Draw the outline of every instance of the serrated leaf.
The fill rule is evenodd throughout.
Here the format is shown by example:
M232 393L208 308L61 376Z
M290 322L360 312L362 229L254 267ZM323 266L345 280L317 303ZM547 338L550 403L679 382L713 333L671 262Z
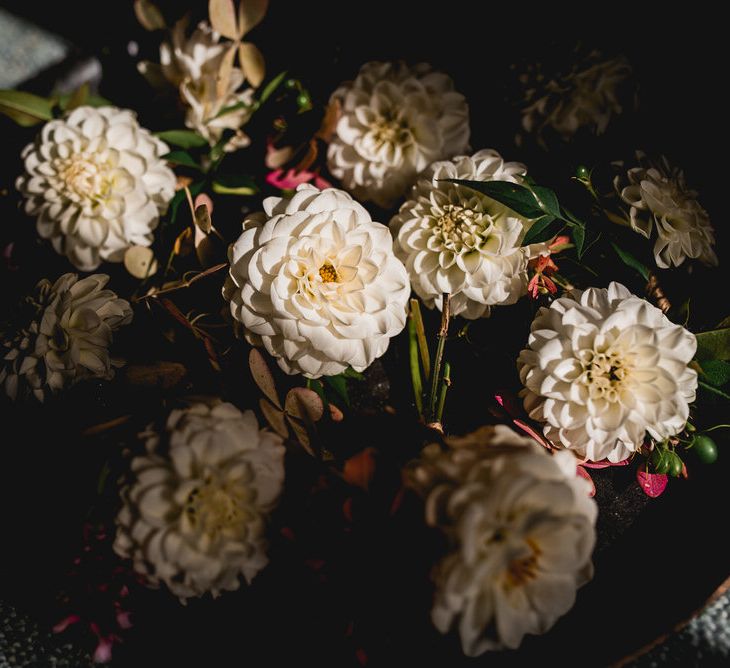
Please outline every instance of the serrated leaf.
M264 417L273 430L278 434L284 438L288 438L289 434L285 413L280 409L276 407L266 398L261 398L259 401L259 406Z
M236 20L236 13L233 0L209 0L209 17L211 25L215 31L219 33L223 36L236 41L240 36ZM243 4L247 0L240 0Z
M546 241L550 239L554 236L553 227L556 220L553 216L546 215L534 222L530 227L526 233L522 243L523 246Z
M524 186L512 182L496 181L475 181L459 179L444 179L444 180L468 187L489 197L503 204L521 216L531 219L543 217L544 212L540 207L533 192Z
M191 130L169 130L155 133L158 138L165 142L185 149L194 148L198 148L208 146L208 141L197 133Z
M128 272L134 277L138 279L144 279L156 274L158 266L153 252L149 247L137 246L128 247L124 255L124 265Z
M630 253L622 249L616 243L611 242L612 247L624 264L637 271L645 280L649 280L649 269L643 263Z
M706 360L730 360L730 328L724 328L698 333L696 336L698 346L695 358L701 361Z
M179 150L181 151L172 151L161 156L161 158L169 162L198 170L202 169L190 154L185 151Z
M152 31L165 28L166 26L164 19L159 9L149 0L135 0L134 5L134 11L138 21L147 31Z
M721 387L730 382L730 363L723 360L705 360L700 366L704 376L710 384L717 387Z
M249 354L249 366L254 381L265 396L279 409L284 410L276 392L275 382L268 365L263 356L257 349L253 348Z
M643 492L648 496L652 498L655 498L661 495L666 489L668 482L668 478L666 474L655 474L649 473L641 468L637 468L637 481Z
M238 21L239 35L242 37L259 24L266 14L268 7L268 0L239 0L238 17Z
M22 91L8 90L0 90L0 113L4 114L23 127L28 127L53 119L53 106L51 101L36 95Z
M265 63L263 55L259 49L254 44L247 42L239 44L239 58L242 69L246 78L253 88L258 88L264 80L265 74Z

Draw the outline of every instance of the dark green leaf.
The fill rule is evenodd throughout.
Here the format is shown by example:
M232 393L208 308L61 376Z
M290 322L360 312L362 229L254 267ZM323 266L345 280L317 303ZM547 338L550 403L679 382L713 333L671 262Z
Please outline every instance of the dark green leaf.
M619 257L626 265L635 270L646 280L649 280L649 269L640 261L630 253L622 249L617 245L611 241L611 245Z
M701 361L706 360L730 360L730 328L724 328L696 334L698 347L696 355L696 359Z
M284 80L287 75L287 71L283 71L267 83L260 95L258 100L259 104L265 103L270 96L274 93Z
M531 188L541 210L545 213L557 218L563 218L556 194L550 189L545 187L535 186Z
M173 151L163 155L161 158L169 162L199 170L202 168L200 166L188 152L180 150L178 151Z
M722 360L706 360L701 363L701 368L706 379L712 386L721 387L730 382L730 363Z
M347 387L347 381L343 374L340 375L323 377L328 386L333 390L336 395L342 399L345 405L349 406L349 397Z
M341 375L346 378L349 378L361 381L365 379L365 377L361 372L355 371L352 367L348 367Z
M579 259L582 258L584 250L585 244L585 228L580 225L574 225L572 228L572 235L576 248L577 255Z
M505 205L520 215L530 219L541 217L544 213L532 191L521 185L509 182L497 181L475 181L456 179L444 179L446 180L475 190Z
M185 149L202 147L208 145L207 140L192 130L186 130L169 130L156 133L156 136L165 142Z
M33 94L21 91L9 90L0 90L0 113L4 114L23 127L28 127L53 118L53 105L51 101Z
M534 243L538 243L546 241L550 239L554 236L554 227L555 217L548 215L546 215L534 222L527 232L522 243L523 246Z

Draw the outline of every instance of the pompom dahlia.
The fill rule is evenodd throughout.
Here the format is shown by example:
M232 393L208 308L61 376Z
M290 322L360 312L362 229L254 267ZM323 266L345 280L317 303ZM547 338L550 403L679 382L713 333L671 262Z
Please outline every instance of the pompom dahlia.
M219 141L226 129L234 130L236 134L226 143L225 151L233 151L248 146L251 140L241 129L251 117L254 100L254 87L242 88L246 80L244 72L238 67L230 68L230 75L222 88L220 81L221 66L226 53L231 47L231 43L221 42L221 37L207 22L201 22L189 38L185 36L186 22L182 20L176 23L173 29L171 43L165 42L160 47L162 73L172 85L178 87L181 98L187 107L185 124L205 138L212 145ZM235 108L223 114L223 109Z
M632 294L622 285L612 282L608 289L591 288L557 299L547 308L540 309L532 324L528 345L518 358L525 407L532 419L545 423L544 433L552 441L591 461L606 459L612 462L622 461L640 448L647 434L658 441L676 434L684 428L697 389L697 373L687 366L694 356L697 345L695 335L670 321L658 308Z
M139 125L133 112L112 107L93 108L84 106L73 110L65 119L57 119L47 122L34 141L22 151L26 172L17 179L16 187L25 197L25 212L37 218L37 229L42 238L50 239L56 251L66 256L75 267L83 271L93 271L104 261L121 262L127 249L133 245L150 246L153 240L153 232L175 191L175 176L160 157L170 150L165 144Z
M133 314L129 303L104 287L110 278L105 274L95 274L79 280L76 274L64 274L53 284L45 279L39 282L33 295L27 297L15 322L6 324L0 331L4 356L0 364L0 381L11 400L31 395L41 402L48 392L56 392L81 380L92 378L110 379L114 374L108 349L111 343L113 331L130 322Z
M405 268L393 253L391 236L387 227L372 221L368 212L345 192L335 189L320 190L310 184L302 184L291 199L271 197L264 200L264 211L244 220L242 236L229 249L230 272L224 290L234 318L244 325L247 338L253 345L264 345L287 374L301 373L310 378L341 373L349 366L361 372L386 351L390 339L404 329L410 288Z
M573 56L571 69L567 72L549 78L538 66L537 71L527 73L520 78L525 86L525 106L522 111L522 127L528 133L534 134L544 147L547 132L553 132L564 141L568 141L584 127L596 135L603 134L612 118L622 112L625 102L622 89L631 75L631 66L625 57L605 59L600 52L594 51L582 59Z
M642 152L636 152L640 165L629 169L625 176L617 175L614 181L616 190L623 201L630 206L630 224L633 230L650 239L654 227L657 235L654 247L654 255L657 266L663 268L681 265L687 258L696 259L709 266L717 266L718 260L714 251L715 235L708 214L697 201L697 192L687 188L683 171L671 167L665 156L655 163L651 163Z
M391 220L390 226L395 238L394 251L406 266L414 290L429 308L442 308L442 293L451 293L450 306L451 313L472 319L488 315L492 305L512 304L527 291L527 261L543 247L520 248L520 244L529 225L515 213L488 197L463 186L444 181L449 178L483 181L495 180L517 182L526 174L525 166L514 162L506 163L495 150L482 150L471 156L459 156L450 161L437 162L430 166L413 188L409 198Z
M328 150L328 165L331 172L356 198L373 201L380 206L388 208L398 199L431 162L461 153L468 148L469 132L468 107L464 97L453 89L453 82L447 75L432 71L428 65L421 64L411 68L403 64L372 62L363 65L354 82L344 84L332 95L332 101L340 105L341 115Z
M185 410L172 410L162 433L151 430L147 435L147 454L132 460L133 482L122 491L124 504L117 518L118 526L114 549L122 557L132 559L135 570L146 577L150 584L164 583L180 599L238 589L241 574L249 583L267 563L265 531L268 515L280 496L284 479L284 448L280 436L261 429L252 411L242 412L227 402L210 406L198 402Z
M589 496L590 484L576 475L576 459L568 452L552 455L532 441L501 425L482 428L463 438L448 438L445 452L436 444L428 446L410 470L411 484L425 497L427 523L445 531L454 550L439 563L435 572L436 594L431 616L435 627L444 634L456 625L464 653L472 657L493 649L518 648L525 634L543 634L574 605L576 590L592 577L591 553L595 542L596 505Z

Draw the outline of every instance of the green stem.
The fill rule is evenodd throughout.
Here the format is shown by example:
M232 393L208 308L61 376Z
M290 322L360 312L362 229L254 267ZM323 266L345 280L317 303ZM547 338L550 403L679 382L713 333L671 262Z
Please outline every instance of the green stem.
M423 417L423 390L421 374L419 363L418 340L417 335L416 324L412 315L408 321L409 343L409 353L411 377L416 407L420 417Z
M699 386L707 391L715 394L727 400L730 400L730 395L702 381L698 381Z
M446 396L448 390L451 384L450 371L450 363L445 362L441 389L440 392L436 417L436 422L442 423Z
M721 425L716 425L710 428L702 430L703 433L708 433L721 428L730 428L730 424L719 424Z
M441 373L441 367L443 360L443 355L447 337L450 317L449 307L450 293L443 293L441 326L439 330L438 341L431 378L431 385L429 403L429 421L434 423L436 414L437 402Z
M420 352L424 375L427 381L430 377L431 372L430 363L430 355L425 333L425 329L421 313L419 300L415 299L410 299L411 316L414 321L416 330L418 346Z

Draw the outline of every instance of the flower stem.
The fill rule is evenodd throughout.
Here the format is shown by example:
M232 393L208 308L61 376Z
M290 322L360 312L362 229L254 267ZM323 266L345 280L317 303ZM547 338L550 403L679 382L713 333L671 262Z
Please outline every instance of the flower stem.
M429 403L429 422L436 422L437 400L441 375L441 368L443 360L443 355L448 332L450 317L449 301L450 297L450 293L443 293L442 313L441 324L438 335L438 341L431 378L431 385Z
M702 381L698 381L699 386L706 390L719 396L727 400L730 400L730 395L720 390L709 384Z
M411 316L414 322L417 339L423 370L424 377L427 381L431 375L430 360L430 355L425 333L425 329L420 309L420 302L416 299L410 299Z
M451 384L450 371L450 364L445 361L441 387L439 397L436 418L435 418L437 422L442 423L443 414L447 392Z
M413 310L408 321L409 343L409 353L411 376L414 395L415 403L419 416L423 417L423 390L421 374L419 363L418 341L416 324L413 315Z
M719 424L707 429L702 430L704 434L705 433L711 432L718 429L723 428L730 428L730 425L726 424Z

